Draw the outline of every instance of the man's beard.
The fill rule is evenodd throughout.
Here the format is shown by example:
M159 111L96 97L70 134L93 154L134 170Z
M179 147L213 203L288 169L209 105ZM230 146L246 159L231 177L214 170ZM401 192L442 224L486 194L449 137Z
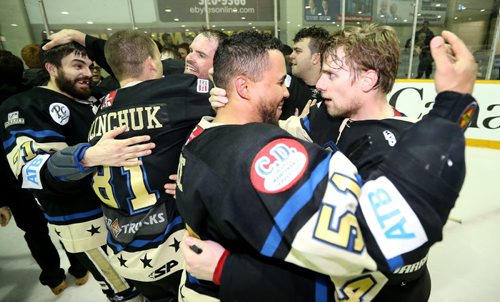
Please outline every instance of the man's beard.
M271 108L271 106L260 105L259 108L260 115L263 123L266 123L276 125L278 124L278 119L276 109Z
M57 86L61 91L66 93L75 98L83 100L87 100L91 95L90 85L87 89L80 89L76 86L78 81L85 80L91 82L91 77L83 77L77 78L73 80L67 78L63 70L59 69L58 72L56 79L55 77L55 82Z

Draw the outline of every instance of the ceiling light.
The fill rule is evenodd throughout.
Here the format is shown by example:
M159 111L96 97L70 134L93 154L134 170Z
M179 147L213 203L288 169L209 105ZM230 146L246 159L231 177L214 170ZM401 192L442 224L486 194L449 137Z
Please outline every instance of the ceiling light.
M480 12L484 12L485 10L486 9L481 9Z
M64 15L68 15L70 13L66 11L61 11L60 13Z
M18 25L19 24L14 24L14 23L10 25L13 27L17 27Z
M183 27L183 28L187 26L183 24L180 26Z
M91 21L87 21L87 24L93 24L95 22Z
M180 20L178 18L174 18L174 21L178 22Z
M242 20L245 20L247 18L245 17L241 17Z
M163 10L168 13L172 12L172 9L166 8L168 9Z
M112 28L107 28L108 31L112 31Z

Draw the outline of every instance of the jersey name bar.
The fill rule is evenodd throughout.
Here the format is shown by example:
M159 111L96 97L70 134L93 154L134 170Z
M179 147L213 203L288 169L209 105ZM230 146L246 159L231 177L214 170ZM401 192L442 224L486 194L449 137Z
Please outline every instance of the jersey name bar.
M96 137L100 137L107 132L123 125L128 125L129 130L138 131L145 129L153 129L162 128L162 124L157 116L157 115L162 106L148 106L136 107L103 114L96 117L91 126L88 139L90 141Z

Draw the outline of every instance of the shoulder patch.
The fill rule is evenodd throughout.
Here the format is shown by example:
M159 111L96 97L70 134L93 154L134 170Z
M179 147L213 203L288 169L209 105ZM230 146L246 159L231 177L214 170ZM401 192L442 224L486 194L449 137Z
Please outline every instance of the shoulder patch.
M197 86L197 92L202 93L208 93L209 91L209 81L205 79L198 79Z
M24 118L20 118L19 115L19 111L16 111L8 113L7 117L7 121L4 123L4 127L7 128L10 126L18 124L23 124L25 123Z
M117 90L116 90L109 92L103 99L101 106L101 108L106 108L112 106L113 103L117 92Z
M64 104L60 103L52 103L49 107L49 112L53 120L57 123L61 125L64 125L68 123L70 115L70 111L68 107Z
M309 161L308 154L305 148L302 144L295 140L287 138L281 138L273 141L269 143L262 149L258 152L252 163L250 176L252 184L256 190L264 193L273 194L285 191L297 183L304 173Z

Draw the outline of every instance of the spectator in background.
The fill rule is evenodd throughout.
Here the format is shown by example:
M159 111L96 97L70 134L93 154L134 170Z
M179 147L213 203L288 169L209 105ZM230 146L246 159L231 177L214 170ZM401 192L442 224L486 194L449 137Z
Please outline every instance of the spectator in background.
M180 59L185 60L186 57L189 53L189 43L188 43L185 42L178 45L178 51L180 58Z
M99 85L102 80L101 69L101 67L95 63L93 63L92 67L91 65L92 78L91 76L92 86L94 86Z
M161 50L161 56L160 58L163 62L163 60L172 59L179 59L181 58L177 50L177 48L171 45L167 45L167 44L163 46Z
M399 15L397 11L398 9L397 3L392 3L390 6L390 18L391 18L393 22L399 22L403 21L400 19L402 19Z
M29 68L24 71L23 76L23 84L29 88L36 86L40 86L45 84L48 80L41 68L40 61L40 52L41 48L39 44L33 44L29 44L23 47L21 51L21 56L25 64Z
M306 7L307 8L306 13L309 15L317 15L318 11L315 0L309 0L308 3L308 8Z
M430 50L430 42L434 36L434 34L429 28L429 21L425 20L422 25L422 28L415 32L415 50L419 55L419 64L417 70L417 79L420 79L425 73L425 78L429 79L432 73L433 66L432 68L433 61L432 56Z
M322 3L322 13L324 16L328 16L329 10L329 5L328 0L323 0Z
M0 103L12 95L23 91L27 88L22 84L23 78L23 72L24 68L23 63L21 59L11 53L10 51L0 50Z

